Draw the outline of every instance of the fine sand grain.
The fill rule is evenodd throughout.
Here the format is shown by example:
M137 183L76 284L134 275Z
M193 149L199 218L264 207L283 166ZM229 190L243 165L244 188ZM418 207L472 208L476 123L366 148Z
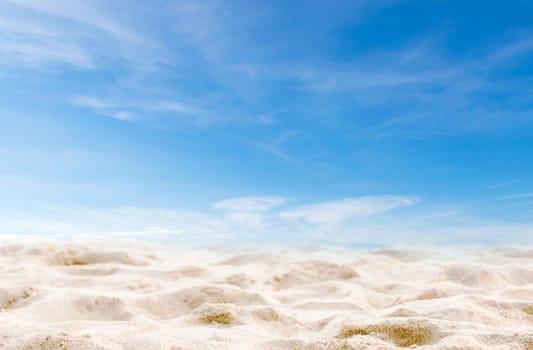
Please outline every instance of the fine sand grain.
M533 350L533 248L488 248L453 252L427 249L407 250L353 251L329 248L249 247L182 247L147 245L136 243L93 242L84 244L62 243L45 243L5 244L0 247L0 349L95 349L406 349L504 349Z

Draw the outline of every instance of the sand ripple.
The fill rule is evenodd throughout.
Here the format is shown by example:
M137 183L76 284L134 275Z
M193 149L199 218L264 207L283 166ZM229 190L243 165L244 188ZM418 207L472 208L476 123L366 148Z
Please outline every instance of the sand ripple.
M451 350L496 349L533 350L533 249L504 247L456 252L428 250L384 250L365 252L323 248L227 247L193 248L105 242L82 244L26 244L0 246L0 349L69 349L73 350L164 349L395 349L409 348Z

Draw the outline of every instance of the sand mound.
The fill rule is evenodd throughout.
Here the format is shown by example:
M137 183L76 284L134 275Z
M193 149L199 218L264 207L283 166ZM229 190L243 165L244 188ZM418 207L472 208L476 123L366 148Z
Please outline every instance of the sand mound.
M419 346L426 345L437 340L437 332L434 327L417 324L398 324L382 324L362 326L344 326L338 336L340 338L349 338L360 335L365 336L372 336L383 337L387 340L394 342L394 344L400 347L409 347L415 345Z
M87 244L24 244L0 246L0 349L60 349L81 350L158 349L167 350L190 349L394 349L413 348L441 350L508 349L533 350L533 250L501 247L465 252L384 250L369 252L312 248L217 247L195 248L103 242Z
M144 263L140 260L133 259L125 252L114 251L92 252L85 252L69 249L70 250L61 251L53 255L48 261L50 265L78 265L101 264L115 264L138 265L143 265Z
M23 349L26 350L70 350L74 349L79 350L105 350L106 348L92 341L91 335L87 334L80 335L63 332L51 331L53 332L44 332L41 334L21 334L15 339L11 339L4 343L0 342L0 348L7 350Z
M31 296L35 294L34 288L30 287L16 287L11 289L0 289L0 310L13 309L19 307L23 307L29 304L30 301L28 300Z
M232 304L204 304L193 313L197 316L196 317L201 323L215 325L228 326L235 325L238 321L238 311L236 307Z

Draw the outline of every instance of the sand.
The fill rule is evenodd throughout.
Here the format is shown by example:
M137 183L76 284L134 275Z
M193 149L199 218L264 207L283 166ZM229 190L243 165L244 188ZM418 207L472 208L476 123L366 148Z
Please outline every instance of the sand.
M533 349L533 248L494 248L451 250L438 249L354 251L331 248L255 247L178 247L136 243L93 242L84 244L64 243L38 243L6 244L0 245L0 349L286 349Z

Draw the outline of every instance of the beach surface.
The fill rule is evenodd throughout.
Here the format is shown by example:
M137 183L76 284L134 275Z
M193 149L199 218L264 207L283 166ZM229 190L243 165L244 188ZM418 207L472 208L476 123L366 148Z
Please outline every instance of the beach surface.
M335 248L264 246L217 247L192 247L118 242L59 243L0 244L0 349L67 349L78 350L131 349L334 349L510 349L533 350L533 248L496 247L449 249L407 249L360 251Z

